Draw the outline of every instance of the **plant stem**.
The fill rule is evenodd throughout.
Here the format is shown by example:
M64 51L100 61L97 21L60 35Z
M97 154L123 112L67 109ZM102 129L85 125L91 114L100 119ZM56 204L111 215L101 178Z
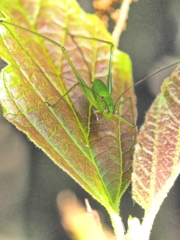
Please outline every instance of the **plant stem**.
M154 220L157 213L159 209L159 206L154 206L156 207L153 207L150 211L146 210L145 213L141 227L142 232L141 233L141 238L138 239L143 240L148 240L150 236L150 234Z
M124 26L125 26L126 19L128 18L129 6L131 4L132 0L123 0L123 2L122 2L120 10L118 19L115 27L113 33L112 33L116 48L117 47L118 47L119 40Z
M113 210L112 208L108 208L107 210L110 216L110 217L114 231L114 232L116 236L117 240L124 240L124 233L125 231L123 223L121 218L118 213Z

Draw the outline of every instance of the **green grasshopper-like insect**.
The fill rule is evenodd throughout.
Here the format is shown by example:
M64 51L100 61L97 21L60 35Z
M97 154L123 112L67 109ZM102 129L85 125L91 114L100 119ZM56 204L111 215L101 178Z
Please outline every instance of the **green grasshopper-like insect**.
M135 122L131 123L122 117L118 115L116 111L116 107L126 102L126 101L130 101L131 108L132 110L132 102L131 97L129 97L118 103L123 94L121 94L118 98L115 103L113 102L112 95L112 62L114 45L111 42L96 38L92 38L83 36L78 36L78 37L102 42L106 43L110 45L110 56L108 72L107 86L102 80L98 79L95 79L92 84L92 88L89 87L78 72L71 60L65 48L62 44L56 42L51 39L44 36L38 33L25 28L15 24L7 22L3 20L0 20L0 23L4 25L8 24L16 27L31 33L50 42L55 45L61 48L62 51L64 55L72 69L78 81L79 82L75 84L63 95L61 97L55 104L51 105L47 103L48 106L53 107L64 97L69 93L77 86L79 86L79 87L87 98L90 103L95 107L94 113L102 113L104 119L110 119L113 117L115 117L126 124L131 127L135 127L134 123ZM161 71L166 68L164 68L154 73L153 73L147 76L139 81L135 84L134 85L141 82L146 78L151 76ZM129 90L133 85L126 89L125 92ZM133 115L133 110L132 113L132 120L134 120ZM173 63L171 66L174 65Z
M102 113L104 119L110 119L113 117L115 117L129 126L134 127L134 123L131 123L122 117L118 115L115 108L125 102L129 100L132 107L131 99L130 97L125 99L117 104L117 103L122 95L118 98L115 104L114 103L112 97L112 61L114 45L111 42L103 40L96 38L91 38L83 36L77 36L81 38L89 39L106 43L110 45L110 56L108 73L107 86L102 80L98 79L95 79L92 84L92 88L89 87L78 72L71 60L65 48L62 44L56 42L51 39L44 36L38 33L25 28L15 24L7 22L3 20L0 20L1 25L11 25L31 33L50 42L55 45L61 48L62 51L64 55L72 69L78 81L78 83L74 84L55 104L51 105L47 103L50 107L54 107L61 99L69 93L77 86L79 86L79 87L87 98L89 102L93 105L95 109L94 112L95 114L100 113Z

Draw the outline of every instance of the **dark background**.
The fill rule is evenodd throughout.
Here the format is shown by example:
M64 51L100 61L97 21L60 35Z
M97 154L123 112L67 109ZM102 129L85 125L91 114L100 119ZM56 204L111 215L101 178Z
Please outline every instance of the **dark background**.
M69 239L59 223L59 218L56 206L56 198L58 193L63 189L71 189L82 201L86 198L88 198L92 207L99 210L104 217L104 223L110 224L109 217L102 206L95 201L63 171L53 164L51 160L28 140L25 135L21 133L10 124L1 116L0 123L0 220L0 239L17 239L46 240ZM122 35L119 48L129 54L132 60L134 79L136 81L160 68L177 61L180 56L180 18L179 14L180 4L179 0L141 0L131 5L129 16L127 23L127 30ZM180 180L178 179L165 200L156 218L152 231L151 240L179 240L180 232L180 190L179 186ZM159 81L172 72L173 67L140 84L136 88L136 92L138 100L138 109L139 113L138 126L142 123L145 113L153 100L158 91ZM129 188L123 197L121 205L121 213L125 225L129 215L135 216L141 218L143 215L143 210L131 200L131 188ZM78 0L84 11L93 13L93 8L90 0Z

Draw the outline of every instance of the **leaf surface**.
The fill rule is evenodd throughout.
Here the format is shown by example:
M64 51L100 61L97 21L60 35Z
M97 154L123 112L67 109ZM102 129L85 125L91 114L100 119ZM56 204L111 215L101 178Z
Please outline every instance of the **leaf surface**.
M0 24L0 56L10 64L1 72L1 83L0 87L1 101L5 117L19 129L23 132L57 164L104 206L110 206L117 211L120 199L129 184L131 176L132 155L136 130L119 121L114 117L110 120L105 120L98 114L99 121L93 112L93 108L83 94L81 90L77 87L64 98L56 104L54 108L49 107L45 102L53 104L72 86L78 82L61 49L51 43L15 27ZM72 62L89 87L95 78L107 81L110 48L108 44L78 37L80 35L112 41L111 37L97 17L83 12L75 1L71 0L64 1L44 0L40 3L33 1L6 0L0 3L2 12L7 16L6 21L23 26L61 43L66 49ZM113 94L114 100L131 85L131 64L129 58L125 53L115 50L113 64ZM129 100L118 107L118 113L132 123L132 111ZM121 101L130 96L135 107L135 100L132 88L122 96ZM133 110L136 118L135 110Z
M169 191L180 172L180 65L173 73L171 77L165 80L162 86L162 92L158 96L151 107L146 116L145 122L141 129L137 139L137 143L135 148L135 152L133 166L133 175L132 179L133 185L133 197L137 203L138 203L145 209L149 211L155 207L158 208L161 204Z

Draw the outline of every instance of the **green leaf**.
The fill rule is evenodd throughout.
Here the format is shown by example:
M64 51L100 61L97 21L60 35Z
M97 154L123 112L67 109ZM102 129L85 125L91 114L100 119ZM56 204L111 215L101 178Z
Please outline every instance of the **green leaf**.
M147 114L145 122L141 129L137 139L137 143L135 151L133 166L133 176L132 180L133 186L133 198L138 203L148 212L154 211L156 213L180 172L180 65L173 73L170 78L165 80L162 86L162 93L159 94Z
M1 73L2 82L0 87L1 101L5 117L18 128L22 131L58 165L105 207L112 207L117 213L120 199L130 182L131 176L132 155L134 142L135 129L128 126L117 119L105 120L98 113L98 120L82 91L77 87L64 98L53 108L47 106L46 102L53 104L77 81L74 74L60 48L31 34L12 26L0 24L0 56L9 64ZM78 37L80 35L112 41L111 37L99 19L93 15L84 13L76 2L72 0L62 1L42 0L40 4L24 0L20 3L16 0L4 0L0 5L2 12L2 16L7 15L6 21L14 23L35 31L63 44L76 68L89 86L95 77L107 81L109 57L109 48L108 44ZM116 50L114 54L113 71L113 94L114 100L131 85L131 64L128 56L124 53ZM136 112L128 101L119 106L119 114L132 123L132 111ZM130 96L135 107L135 99L132 88L122 96L121 100ZM72 37L69 33L77 37Z

